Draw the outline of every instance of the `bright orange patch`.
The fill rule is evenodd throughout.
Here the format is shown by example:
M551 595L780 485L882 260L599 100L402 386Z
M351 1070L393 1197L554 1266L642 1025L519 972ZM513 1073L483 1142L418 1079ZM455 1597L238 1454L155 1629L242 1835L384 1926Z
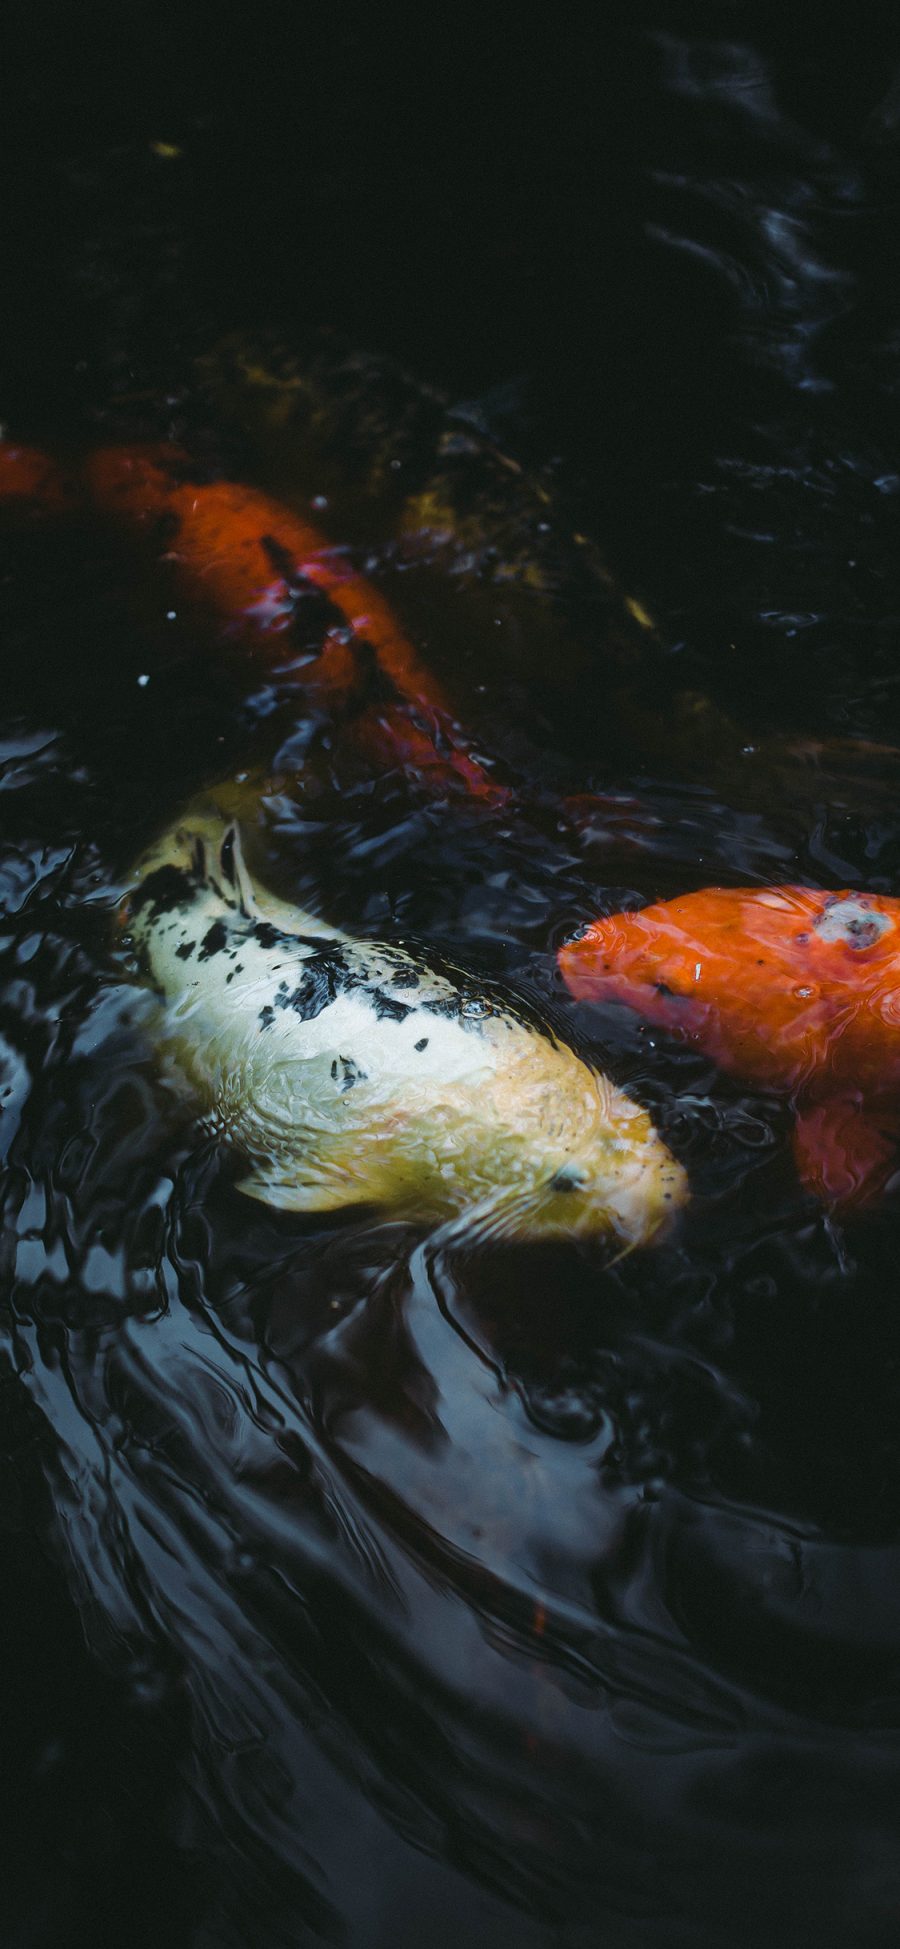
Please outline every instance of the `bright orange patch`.
M737 1077L791 1097L799 1110L794 1151L802 1180L827 1202L838 1206L866 1202L883 1189L895 1169L900 1117L900 902L890 897L789 886L759 890L711 889L596 922L580 939L561 948L558 962L569 989L580 999L620 1001L699 1049Z

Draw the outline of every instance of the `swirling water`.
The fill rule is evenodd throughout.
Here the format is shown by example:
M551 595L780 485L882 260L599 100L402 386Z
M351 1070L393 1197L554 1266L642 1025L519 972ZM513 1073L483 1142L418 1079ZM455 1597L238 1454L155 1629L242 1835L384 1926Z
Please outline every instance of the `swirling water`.
M198 654L193 627L93 528L1 536L7 678L1 771L4 1539L11 1592L2 1690L8 1725L9 1942L172 1939L207 1949L256 1943L615 1945L885 1944L896 1939L900 1513L896 1210L838 1226L802 1196L791 1173L787 1110L614 1012L567 1007L553 980L552 946L587 915L708 883L793 879L898 892L896 153L896 90L889 33L874 32L850 64L841 43L799 44L762 10L712 6L610 18L602 62L579 80L579 46L505 53L507 81L490 105L459 59L473 141L455 188L421 106L404 140L422 145L424 174L411 189L362 80L374 37L337 44L355 118L337 157L327 108L308 103L293 134L286 89L252 166L221 56L205 43L164 98L173 127L126 129L110 105L92 142L68 128L43 150L44 245L73 313L50 329L38 291L8 335L9 423L53 443L170 430L277 488L304 457L267 421L256 443L195 387L193 357L236 326L297 336L340 306L345 329L428 367L466 400L454 418L535 463L551 528L597 536L660 621L662 647L647 666L613 671L592 595L563 549L549 599L497 574L477 497L460 544L405 554L390 537L389 490L341 494L342 456L321 485L336 532L379 576L519 789L509 813L424 802L400 780L342 771L325 727L299 715L293 683ZM460 1251L376 1220L297 1220L242 1201L230 1165L156 1071L138 992L115 961L109 923L129 860L195 784L280 748L307 782L269 807L269 841L280 882L362 931L404 930L527 983L653 1111L692 1176L694 1204L670 1243L609 1268L572 1249ZM468 246L475 309L452 267L492 130L509 134L529 115L521 183L494 174ZM370 286L364 303L332 237L339 197ZM300 234L301 188L312 210L304 290L275 244ZM376 275L362 241L378 197L395 200ZM304 170L264 199L265 169L285 156ZM227 199L233 254L209 240ZM425 210L434 240L400 259ZM412 285L438 270L414 327ZM246 297L247 261L271 271Z

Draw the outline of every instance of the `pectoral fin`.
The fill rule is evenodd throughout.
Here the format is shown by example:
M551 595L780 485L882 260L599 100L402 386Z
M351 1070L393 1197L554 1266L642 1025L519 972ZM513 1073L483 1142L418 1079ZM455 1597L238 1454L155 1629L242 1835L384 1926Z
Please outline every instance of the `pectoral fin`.
M367 1195L365 1186L351 1178L323 1177L305 1181L267 1173L259 1169L238 1181L237 1188L246 1195L278 1209L299 1212L326 1212L373 1202L371 1194Z
M798 1116L792 1140L797 1171L804 1185L831 1208L855 1209L874 1203L900 1168L900 1119L895 1109L867 1103L859 1092L846 1092L807 1109Z

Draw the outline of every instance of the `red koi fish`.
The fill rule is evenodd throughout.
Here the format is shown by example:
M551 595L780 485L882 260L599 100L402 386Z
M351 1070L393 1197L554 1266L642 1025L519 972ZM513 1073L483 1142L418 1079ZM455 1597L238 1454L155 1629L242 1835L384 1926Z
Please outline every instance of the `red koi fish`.
M790 1097L797 1112L792 1146L800 1179L826 1204L837 1209L870 1204L897 1174L900 1143L900 899L850 892L826 893L799 885L765 889L710 889L598 921L558 952L565 983L578 999L619 1001L696 1047L741 1080Z
M100 449L87 459L84 476L94 504L133 531L165 536L165 556L182 597L211 616L235 640L249 647L273 645L289 631L308 594L326 599L333 615L320 654L303 667L303 690L332 704L355 702L354 737L366 749L405 765L427 753L429 778L439 785L458 780L476 798L503 803L508 795L467 751L445 692L424 665L379 591L356 571L311 523L260 490L228 481L197 483L185 455L168 446ZM366 682L375 670L377 703L365 707Z
M469 795L489 803L505 804L509 794L470 753L443 689L426 668L383 597L311 523L261 491L229 481L197 482L185 455L173 447L158 445L105 448L87 457L75 483L41 450L0 442L0 503L28 520L67 513L81 501L162 551L180 598L244 648L270 650L285 643L309 595L327 603L329 609L321 650L303 664L300 680L306 695L346 714L349 734L382 767L391 762L422 776L435 789L461 785Z

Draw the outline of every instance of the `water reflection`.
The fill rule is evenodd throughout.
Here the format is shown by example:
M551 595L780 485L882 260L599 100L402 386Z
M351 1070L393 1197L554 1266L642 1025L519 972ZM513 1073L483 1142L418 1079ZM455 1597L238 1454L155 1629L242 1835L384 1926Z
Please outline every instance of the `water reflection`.
M633 1031L629 1060L659 1100L694 1174L697 1202L686 1236L650 1259L604 1270L566 1250L455 1257L394 1226L312 1225L243 1206L224 1163L160 1086L141 1034L141 996L105 975L89 898L95 856L47 858L37 844L13 856L7 881L19 968L7 989L12 1116L5 1230L13 1371L51 1436L54 1530L93 1649L154 1699L184 1698L191 1841L224 1879L200 1940L246 1941L263 1914L276 1942L303 1928L362 1942L403 1897L416 1929L439 1898L493 1939L590 1926L598 1905L622 1913L623 1942L676 1913L704 1848L724 1850L731 1876L786 1878L813 1800L821 1812L822 1920L890 1767L896 1659L891 1602L897 1473L889 1220L844 1249L797 1203L773 1106L737 1095L688 1052L646 1049ZM751 1810L777 1783L792 1780L777 1827L759 1827Z

